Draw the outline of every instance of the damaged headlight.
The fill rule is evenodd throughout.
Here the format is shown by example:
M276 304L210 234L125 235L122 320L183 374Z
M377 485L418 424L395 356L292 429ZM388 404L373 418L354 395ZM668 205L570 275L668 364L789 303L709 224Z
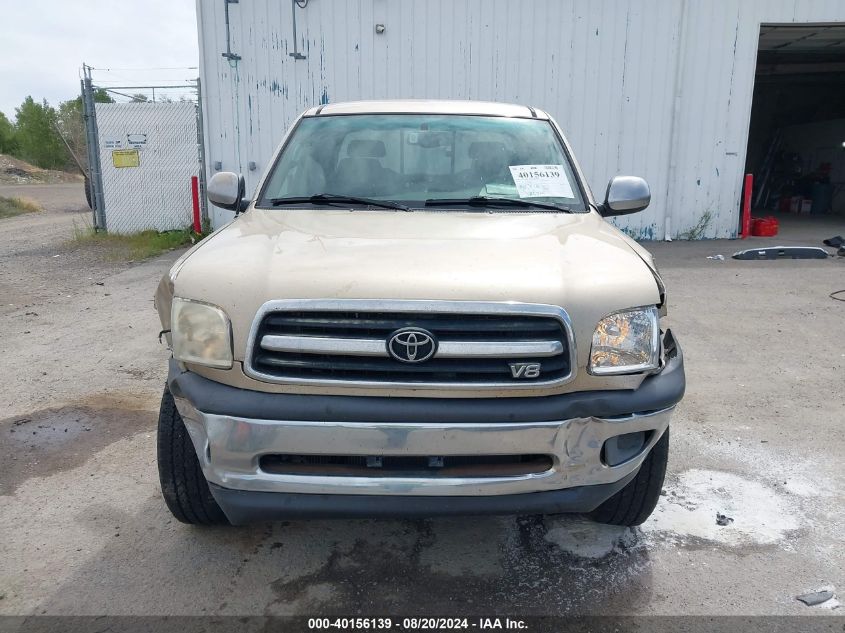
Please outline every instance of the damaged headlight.
M229 319L221 309L208 304L176 297L172 301L171 324L172 347L174 358L182 362L199 364L215 368L227 369L232 367L233 361L231 327Z
M659 368L660 345L658 312L656 307L652 307L631 309L611 314L605 317L599 322L593 335L589 367L590 373L598 375L633 373Z

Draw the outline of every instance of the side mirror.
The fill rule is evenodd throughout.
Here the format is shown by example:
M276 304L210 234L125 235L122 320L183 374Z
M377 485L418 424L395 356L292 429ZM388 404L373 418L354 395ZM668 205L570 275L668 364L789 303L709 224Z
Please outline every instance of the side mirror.
M599 209L600 213L604 217L624 215L635 213L644 209L649 205L651 197L649 187L646 181L640 177L628 176L615 176L609 181L604 202Z
M210 202L216 206L239 213L245 208L248 201L244 201L245 195L245 181L243 176L230 172L218 172L212 176L208 183L207 190L207 195Z

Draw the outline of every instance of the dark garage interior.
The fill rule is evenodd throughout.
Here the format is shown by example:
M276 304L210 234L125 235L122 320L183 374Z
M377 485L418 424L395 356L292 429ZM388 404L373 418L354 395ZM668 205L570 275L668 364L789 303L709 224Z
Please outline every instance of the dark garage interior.
M845 213L845 24L795 26L761 25L745 173L755 176L752 203L756 215L781 214L800 218Z

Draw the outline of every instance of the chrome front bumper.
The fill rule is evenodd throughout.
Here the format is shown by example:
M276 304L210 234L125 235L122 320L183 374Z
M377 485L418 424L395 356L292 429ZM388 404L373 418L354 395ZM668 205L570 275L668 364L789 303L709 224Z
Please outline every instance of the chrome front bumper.
M507 423L410 423L266 420L202 413L186 398L173 395L197 451L204 475L210 483L230 490L328 495L488 496L538 492L613 483L634 473L668 426L673 406L654 412L604 418L581 417L557 421ZM476 477L399 477L280 474L265 472L260 467L260 457L271 454L395 456L544 454L552 457L552 467L544 472L516 475ZM624 463L611 467L602 462L601 450L605 441L613 436L638 431L652 431L648 442L641 452Z

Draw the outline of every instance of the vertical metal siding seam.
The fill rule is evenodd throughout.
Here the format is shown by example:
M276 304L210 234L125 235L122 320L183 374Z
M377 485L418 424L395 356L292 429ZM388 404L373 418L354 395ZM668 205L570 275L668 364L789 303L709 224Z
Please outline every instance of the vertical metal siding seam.
M728 102L730 89L730 69L735 61L735 51L732 46L736 30L732 19L734 14L733 7L725 6L723 11L714 13L713 19L719 26L720 39L724 45L720 47L719 61L713 81L719 86L718 95L718 107L712 109L712 119L713 135L718 141L713 147L710 162L699 164L695 177L700 180L704 175L703 186L706 201L698 207L701 214L710 213L712 222L718 223L725 208L733 206L734 202L725 199L724 188L708 176L710 165L722 165L729 177L737 175L742 169L737 163L738 149L731 144L737 140L726 137L726 129L722 122L730 120L731 114ZM706 237L711 237L711 232L715 232L715 226L708 226ZM692 217L692 227L697 223L698 217Z
M621 38L619 31L621 22L619 12L615 10L610 10L606 3L604 7L605 16L612 29L613 36L609 47L598 45L605 52L604 59L604 66L606 75L609 81L598 80L598 76L593 78L593 82L596 87L596 101L601 104L601 118L597 121L601 134L601 152L600 157L601 173L606 177L601 180L607 180L607 171L612 162L611 156L616 156L612 148L617 139L616 132L619 122L616 118L614 104L609 94L603 93L606 85L618 96L619 92L619 60L618 49Z
M504 75L499 85L495 96L497 100L503 100L509 88L516 101L521 99L519 92L519 84L514 67L519 63L520 50L518 44L521 38L519 27L519 13L517 5L509 1L506 5L506 20L498 22L498 27L501 31L501 37L496 39L502 42L501 63L504 68ZM518 45L513 45L515 39Z
M550 4L548 1L543 4L543 18L542 22L543 26L541 50L547 51L545 55L540 58L543 60L543 65L547 67L549 71L549 80L541 99L537 106L544 110L550 110L550 105L557 102L556 93L559 82L558 69L559 59L556 46L558 40L553 40L549 35L549 31L552 21L551 17Z
M621 163L622 139L624 135L625 119L624 115L626 99L626 78L628 54L628 49L630 33L630 4L626 10L625 31L623 55L619 105L619 135L617 136L616 151L616 171L619 172L621 168Z
M736 107L733 101L733 95L735 76L737 69L737 61L739 37L742 14L741 3L737 3L736 12L736 21L734 34L733 51L727 102L727 116L724 122L724 135L726 139L732 138L731 131L731 124L734 119L732 107ZM738 204L720 210L728 215L723 221L723 225L727 225L721 230L729 232L728 237L736 237L736 231L734 227L738 226ZM744 166L744 158L745 148L738 148L738 165ZM742 173L733 176L736 181L742 179ZM714 227L717 232L721 232L718 227ZM738 199L738 195L730 197ZM720 183L714 183L718 188ZM734 193L739 194L734 187ZM730 174L725 174L730 178ZM744 171L740 168L739 172Z
M528 4L524 13L520 16L523 23L521 28L527 37L526 45L523 49L527 54L527 60L523 60L517 69L520 80L524 87L524 98L523 103L527 103L534 98L533 90L535 86L533 81L535 69L539 68L535 59L535 47L537 43L537 34L534 29L537 25L536 16L536 8L538 3L534 2ZM523 16L527 19L522 20Z
M343 13L342 20L333 21L332 37L326 62L330 64L329 101L336 100L338 94L347 94L349 86L349 61L353 54L354 49L349 39L350 32L347 14L349 10L349 3L343 3L342 8Z
M633 158L633 148L637 141L637 128L641 127L648 138L650 116L648 110L642 110L643 102L647 100L651 103L653 95L646 87L646 83L640 74L640 68L648 66L648 52L643 35L642 10L648 11L649 0L644 4L630 5L626 22L625 66L623 70L624 89L620 99L620 135L618 143L616 173L631 173L648 178L650 174L650 165L653 148L650 140L642 144L638 160ZM649 236L650 219L655 211L653 207L632 216L630 221L626 223L628 231L643 239ZM651 27L650 39L657 39L660 33L659 22L656 18ZM656 70L652 64L652 74ZM656 184L652 179L651 186Z
M671 11L662 11L654 0L650 0L639 16L639 23L642 24L650 13L657 16L654 22L656 29L655 33L649 37L643 28L635 28L633 32L638 33L639 45L644 62L636 63L636 78L629 82L639 92L633 122L646 121L644 132L647 138L646 157L643 176L647 177L656 191L662 191L665 187L665 177L657 167L664 158L662 154L662 125L654 125L655 116L660 120L667 120L660 116L665 100L666 91L662 78L665 65L672 56L663 54L659 60L655 52L658 44L666 45L671 42L671 38L667 38L666 20ZM663 200L658 198L654 206L646 210L646 214L642 220L642 226L646 228L648 237L654 240L658 215L662 215ZM636 161L636 147L633 136L629 149L629 164L633 165ZM661 72L657 72L659 62Z
M523 88L519 70L523 65L527 57L525 46L526 41L522 18L527 5L520 7L511 1L508 5L507 20L499 24L503 31L509 33L510 37L505 38L503 62L506 68L505 81L501 84L497 99L505 100L508 90L513 94L516 101L520 102L524 100Z
M677 155L680 150L680 135L678 121L681 114L683 70L686 56L685 51L687 24L687 0L680 0L681 12L678 31L677 50L674 86L674 103L672 117L670 121L669 136L670 144L667 159L668 165L667 176L666 199L664 213L664 238L673 238L671 223L673 207L678 190L677 179Z
M448 71L448 81L447 85L451 87L450 92L456 92L461 89L455 84L455 72L456 62L461 64L461 59L457 55L455 50L451 55L447 55L446 64L445 64ZM455 47L458 38L454 37L455 25L455 21L451 16L447 16L445 20L446 26L444 31L449 47ZM441 0L439 8L442 20L445 13L443 6L443 0ZM461 4L459 1L456 6Z
M702 124L698 130L688 129L696 135L688 138L690 150L698 144L702 151L694 153L691 151L686 154L687 164L693 168L682 181L683 185L691 191L690 197L693 201L693 214L688 218L684 228L690 229L696 222L697 216L707 210L712 203L709 180L705 180L703 185L699 184L704 165L721 164L724 168L727 162L725 140L718 135L721 131L718 121L725 116L723 99L724 85L721 80L725 75L726 33L729 26L726 12L709 2L703 23L710 25L710 35L718 44L709 56L705 77L701 85L695 87L696 92L694 100L698 105ZM698 93L702 86L708 86L713 107L705 107ZM694 36L695 45L693 51L703 51L705 47L704 38L699 31ZM690 159L695 156L694 164ZM675 231L680 232L681 225Z
M619 122L616 117L615 99L611 98L610 90L605 95L605 86L611 89L613 94L618 98L619 92L619 82L621 75L621 66L619 54L619 48L621 39L620 32L620 27L622 23L620 11L610 11L609 6L605 4L605 10L609 15L613 30L610 47L604 47L607 51L606 66L610 81L601 81L594 77L597 90L597 99L602 105L602 116L600 122L602 137L601 172L604 176L603 181L608 179L608 169L613 163L613 157L615 157L615 145L618 138L616 133L618 129Z
M582 70L578 88L578 94L582 95L582 103L574 102L573 111L578 116L573 118L573 122L581 141L579 144L583 149L586 173L590 174L590 178L595 178L595 156L598 150L595 141L597 137L596 130L591 128L587 116L588 109L583 107L583 102L589 103L589 107L594 113L598 113L598 105L596 101L596 95L590 92L590 74L586 64L579 64ZM581 0L577 0L575 4L579 6L577 14L573 15L573 23L575 27L574 47L571 52L570 63L574 63L576 59L576 53L592 58L600 66L599 56L592 47L592 31L587 35L589 24L586 16L582 17ZM595 10L600 11L600 4L595 4Z
M581 71L577 91L582 97L579 104L573 106L573 116L570 120L570 125L578 136L584 157L586 173L590 174L594 178L595 170L594 166L596 149L590 141L596 138L595 129L588 129L586 117L587 108L583 107L585 102L589 104L589 108L596 112L597 106L594 95L588 91L588 69L586 64L580 64ZM580 11L577 7L581 0L577 0L573 4L573 21L575 34L570 52L570 63L574 63L576 50L580 53L590 56L594 54L589 45L591 39L586 36L586 19L580 24ZM587 151L586 146L590 146L593 151ZM593 56L592 59L598 60L598 56Z
M399 49L399 62L396 66L396 73L399 95L403 98L409 98L413 93L412 87L413 69L408 50L413 43L405 38L405 24L403 7L401 3L393 3L397 13L390 22L391 26L395 21L398 32L398 36L397 40L400 44Z
M688 188L691 193L693 214L677 227L675 232L680 232L682 228L691 228L695 223L695 216L704 211L711 202L709 191L709 181L705 181L703 188L699 183L703 164L720 164L724 167L726 163L723 144L725 139L719 137L718 120L724 116L724 112L718 112L723 108L722 97L723 86L719 79L724 76L725 32L727 20L721 8L708 3L701 23L709 25L710 37L718 43L710 52L701 86L708 86L712 107L707 107L700 101L698 93L700 86L696 86L692 102L696 103L701 123L699 129L695 130L690 126L689 148L695 147L697 140L700 150L685 154L687 166L691 168L686 177L682 179L682 186ZM694 44L693 51L704 51L704 39L698 30L692 37ZM681 173L685 173L682 166Z

